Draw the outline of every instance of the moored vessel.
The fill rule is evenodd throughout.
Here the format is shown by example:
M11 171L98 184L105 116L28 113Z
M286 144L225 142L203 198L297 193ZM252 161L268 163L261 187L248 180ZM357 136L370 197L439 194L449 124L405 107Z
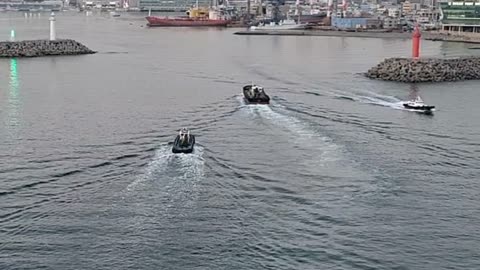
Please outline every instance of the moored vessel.
M257 26L252 26L248 29L251 31L268 30L302 30L310 28L309 24L302 23L298 23L292 19L285 19L287 20L282 20L277 23L277 22L264 23L260 24Z
M220 14L219 10L211 9L201 8L197 7L192 8L187 11L188 16L182 17L167 17L147 16L148 26L153 27L197 27L201 26L220 27L226 27L231 21Z

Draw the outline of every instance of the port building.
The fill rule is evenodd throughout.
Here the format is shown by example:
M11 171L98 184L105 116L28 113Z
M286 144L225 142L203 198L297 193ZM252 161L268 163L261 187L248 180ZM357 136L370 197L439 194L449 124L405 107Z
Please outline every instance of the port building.
M480 0L464 0L460 1L456 0L455 1L450 0L439 3L440 7L442 28L443 31L463 33L480 33Z
M197 4L197 0L139 0L138 4L141 11L147 11L149 10L154 11L177 12L184 12ZM198 0L198 5L202 7L206 7L211 5L212 1L210 0Z
M38 11L60 11L63 6L63 2L60 0L35 1L12 0L2 1L0 0L0 10L11 11L29 11L33 12Z

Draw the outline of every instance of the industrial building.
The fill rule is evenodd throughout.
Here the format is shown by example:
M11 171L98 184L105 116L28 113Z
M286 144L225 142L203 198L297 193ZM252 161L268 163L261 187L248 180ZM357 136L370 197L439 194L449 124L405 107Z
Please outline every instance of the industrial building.
M49 11L60 11L63 6L63 2L60 0L35 1L34 1L12 0L6 1L0 1L0 10L11 11L38 11L42 10Z
M381 20L377 18L362 18L356 17L346 18L336 17L332 17L331 22L331 26L341 29L377 29L381 28L382 24Z
M386 29L396 29L400 27L400 19L397 17L387 17L383 19L383 28Z
M139 6L140 10L145 11L149 10L154 11L175 11L179 12L181 11L185 11L189 8L196 5L197 0L139 0ZM198 6L209 6L212 2L209 0L198 0Z
M458 1L440 2L440 6L443 16L441 21L442 23L442 30L447 31L480 33L480 1L471 0L469 1L460 1L456 0Z
M221 5L226 0L197 0L181 0L139 0L138 5L141 11L145 11L149 10L154 11L185 11L189 8L197 4L201 7L207 7L213 5L214 1ZM233 0L228 2L230 5L237 6L238 4L246 6L247 0Z
M189 8L197 4L197 0L139 0L138 5L141 10L145 11L149 10L156 11L185 11ZM198 0L198 5L205 7L210 6L216 2L220 5L225 4L239 8L246 8L248 0ZM274 3L277 3L281 5L287 5L285 6L295 5L296 1L297 0L250 0L251 8L254 9L261 3L265 10ZM310 2L305 0L301 0L300 4Z

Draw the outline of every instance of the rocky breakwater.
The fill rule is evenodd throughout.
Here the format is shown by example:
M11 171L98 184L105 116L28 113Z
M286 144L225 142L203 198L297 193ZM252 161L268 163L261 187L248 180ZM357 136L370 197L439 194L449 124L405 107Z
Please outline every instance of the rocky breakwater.
M465 80L480 79L480 57L463 57L461 58L444 59L430 58L421 59L401 58L389 58L369 70L365 75L370 78L389 81L413 83L422 82L433 82L454 81Z
M0 42L0 57L35 57L57 55L71 55L92 54L97 52L91 50L82 44L74 40L68 39L60 39L58 40L36 40L16 41L12 41Z

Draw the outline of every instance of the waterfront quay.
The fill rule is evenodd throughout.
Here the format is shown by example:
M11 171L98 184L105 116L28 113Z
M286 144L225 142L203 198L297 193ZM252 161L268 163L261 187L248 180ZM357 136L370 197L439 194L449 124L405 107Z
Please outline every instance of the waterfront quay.
M406 32L398 31L394 32L380 31L353 31L317 30L313 29L311 30L268 30L252 31L248 30L235 32L234 35L253 35L262 36L266 35L287 36L320 36L343 37L374 38L393 39L411 39L412 33L405 31ZM422 33L424 40L471 43L480 44L480 34L472 34L468 35L443 31L426 31Z

